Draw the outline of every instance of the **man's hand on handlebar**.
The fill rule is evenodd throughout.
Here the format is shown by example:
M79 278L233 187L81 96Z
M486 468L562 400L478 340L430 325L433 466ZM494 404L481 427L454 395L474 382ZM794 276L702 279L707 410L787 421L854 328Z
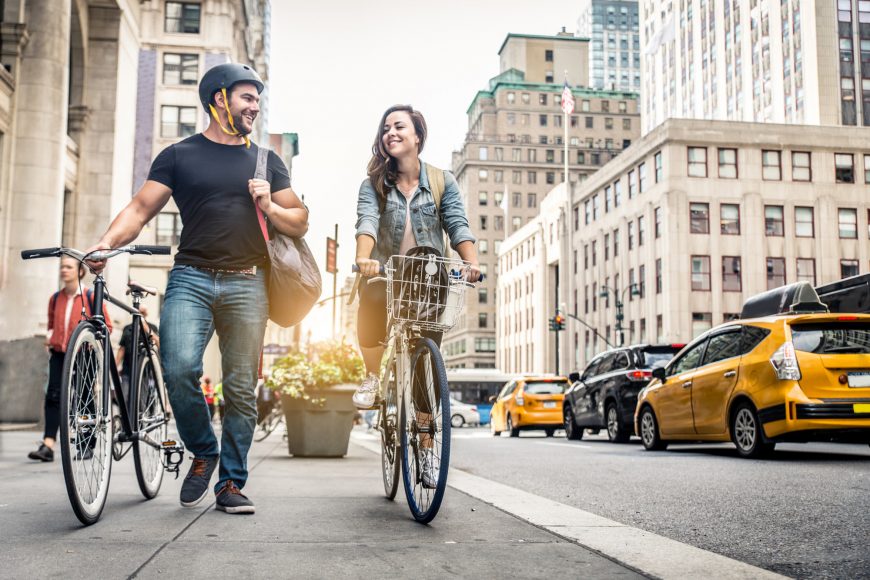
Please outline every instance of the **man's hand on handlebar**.
M96 274L100 274L106 266L107 260L96 260L86 259L85 262L90 269ZM109 250L113 247L102 240L86 250L86 254L99 250Z
M356 264L358 266L360 275L368 278L379 276L380 265L379 261L368 258L357 257Z

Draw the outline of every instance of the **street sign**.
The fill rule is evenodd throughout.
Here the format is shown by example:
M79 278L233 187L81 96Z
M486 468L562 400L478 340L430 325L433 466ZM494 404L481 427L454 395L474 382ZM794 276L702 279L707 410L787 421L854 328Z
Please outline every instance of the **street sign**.
M337 243L335 239L327 238L326 257L326 272L333 274L337 273L336 257L337 255Z
M289 347L276 344L268 344L263 346L263 354L268 355L286 355L289 351Z

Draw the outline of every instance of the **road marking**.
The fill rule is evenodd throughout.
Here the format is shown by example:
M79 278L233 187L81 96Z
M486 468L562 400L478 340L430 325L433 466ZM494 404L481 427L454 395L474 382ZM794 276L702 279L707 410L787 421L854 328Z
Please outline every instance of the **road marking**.
M552 442L540 442L539 444L554 446L566 448L587 449L591 449L591 447L579 444L562 443Z
M766 570L605 518L543 497L474 475L452 467L449 472L449 486L527 522L651 576L667 580L674 579L714 577L721 580L780 579L785 577ZM380 454L380 444L374 436L352 431L353 442L374 453Z

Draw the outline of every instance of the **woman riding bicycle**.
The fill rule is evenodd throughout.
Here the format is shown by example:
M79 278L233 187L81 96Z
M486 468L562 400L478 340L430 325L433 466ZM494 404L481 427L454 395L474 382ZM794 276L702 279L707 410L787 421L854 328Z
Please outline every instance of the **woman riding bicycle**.
M358 199L356 231L356 263L362 276L374 277L379 275L379 268L393 255L404 255L414 247L423 246L434 248L441 256L445 253L443 232L447 233L450 245L470 266L468 276L471 281L478 280L480 272L474 237L469 227L462 197L455 179L449 172L443 171L443 192L439 201L433 194L426 164L419 159L427 136L427 127L423 115L408 105L394 105L384 113L379 124L367 170L368 177L362 182ZM375 405L380 388L379 374L387 330L386 285L382 282L364 285L361 290L357 332L367 375L353 397L354 404L361 409L368 409ZM422 332L440 346L442 333Z

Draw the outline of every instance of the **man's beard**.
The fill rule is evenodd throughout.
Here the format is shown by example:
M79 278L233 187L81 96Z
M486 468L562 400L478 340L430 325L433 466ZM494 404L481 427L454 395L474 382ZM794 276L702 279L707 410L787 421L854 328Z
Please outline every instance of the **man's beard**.
M242 115L239 115L232 115L233 124L238 134L243 136L251 133L253 129L253 120L251 123L251 129L246 131L244 123L245 121Z

